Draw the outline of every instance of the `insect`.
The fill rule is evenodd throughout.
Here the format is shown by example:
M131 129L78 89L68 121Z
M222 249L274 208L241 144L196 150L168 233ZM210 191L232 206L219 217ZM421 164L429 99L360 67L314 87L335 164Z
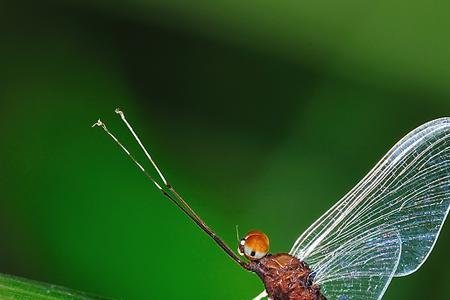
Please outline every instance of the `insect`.
M146 155L162 182L158 183L108 129L100 119L92 126L100 126L107 133L164 195L178 207L218 244L232 259L244 269L257 274L264 283L265 290L254 299L260 299L267 296L271 299L322 300L368 300L381 299L393 277L401 277L413 273L421 267L433 249L449 210L450 198L450 118L442 118L431 121L415 129L399 141L358 184L305 231L296 241L288 253L269 254L269 238L262 232L255 230L248 233L240 241L238 247L239 256L201 219L166 179L135 132L122 111L116 110Z

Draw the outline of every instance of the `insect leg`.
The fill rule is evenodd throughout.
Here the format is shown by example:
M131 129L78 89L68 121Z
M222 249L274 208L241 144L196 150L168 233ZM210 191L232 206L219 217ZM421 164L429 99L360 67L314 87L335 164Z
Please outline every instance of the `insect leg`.
M159 190L185 213L206 233L236 262L244 268L249 270L249 265L240 259L222 239L212 230L209 227L196 213L168 182L147 150L137 135L132 127L126 119L124 113L120 110L116 108L116 113L120 116L122 120L126 125L154 168L157 172L163 183L165 188L156 181L133 156L107 128L105 124L99 119L92 127L98 126L102 128L115 142L130 158L139 168L152 182ZM164 189L166 188L175 198L175 199Z
M252 299L255 300L259 300L264 298L268 296L267 292L264 290L264 291L259 294L259 295Z

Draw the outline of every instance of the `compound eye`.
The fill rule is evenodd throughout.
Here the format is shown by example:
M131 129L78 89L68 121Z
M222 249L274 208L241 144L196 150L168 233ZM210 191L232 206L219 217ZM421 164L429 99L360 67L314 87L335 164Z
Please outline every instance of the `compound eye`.
M250 260L258 260L266 256L269 250L269 240L267 236L263 233L259 231L250 231L246 236L243 240L244 240L243 251L246 258Z

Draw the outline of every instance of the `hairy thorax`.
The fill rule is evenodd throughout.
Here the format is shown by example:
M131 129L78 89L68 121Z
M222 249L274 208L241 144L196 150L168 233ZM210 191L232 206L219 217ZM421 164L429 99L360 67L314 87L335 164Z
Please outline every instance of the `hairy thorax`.
M282 254L269 255L257 261L251 262L249 265L249 269L257 274L263 280L266 290L270 299L277 300L326 300L326 298L321 294L319 286L313 284L313 275L311 270L305 263L294 257L285 253L281 253Z

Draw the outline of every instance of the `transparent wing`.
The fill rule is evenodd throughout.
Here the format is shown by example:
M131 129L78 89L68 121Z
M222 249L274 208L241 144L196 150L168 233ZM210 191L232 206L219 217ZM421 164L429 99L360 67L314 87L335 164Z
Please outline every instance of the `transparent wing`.
M316 270L314 282L320 286L323 293L329 300L366 300L381 299L393 276L400 260L401 252L401 240L399 234L391 234L380 236L376 230L363 239L353 242L341 245L327 261Z
M362 257L368 261L376 261L379 254L386 259L396 260L396 251L381 252L384 238L386 245L393 245L392 236L398 235L401 241L399 261L394 271L393 276L404 276L416 271L424 262L433 248L449 210L450 196L450 118L441 118L425 124L414 130L396 144L369 173L365 178L308 229L295 243L290 253L307 262L317 273L316 282L324 284L324 289L330 290L340 286L340 281L348 281L358 285L367 285L367 280L374 280L372 276L360 276L367 271L356 257ZM351 293L348 289L349 299L378 299L371 293L365 292L366 298L361 295L351 297ZM380 277L389 278L391 269L386 269ZM382 279L376 281L382 284Z

